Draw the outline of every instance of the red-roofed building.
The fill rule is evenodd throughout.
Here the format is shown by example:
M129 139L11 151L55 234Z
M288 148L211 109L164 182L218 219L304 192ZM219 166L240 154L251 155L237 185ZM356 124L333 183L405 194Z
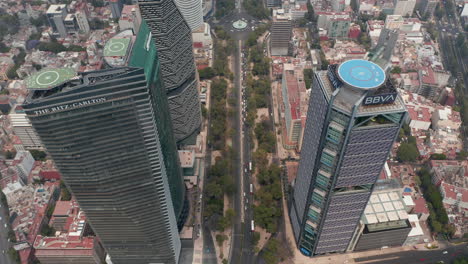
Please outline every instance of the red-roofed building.
M357 24L352 24L349 29L348 38L357 39L361 33L361 30L359 25Z
M41 171L39 174L40 179L42 180L53 181L57 181L61 179L61 176L59 172L57 171Z
M455 206L457 206L465 210L468 210L468 189L454 186L455 185L448 184L444 182L442 182L440 186L440 190L443 197L443 202L446 207Z
M105 256L104 250L100 244L96 237L86 237L70 239L69 237L43 237L38 235L34 244L35 255L42 264L73 264L77 263L88 264L102 264Z
M293 64L284 64L284 71L282 81L282 96L284 116L284 127L286 131L283 134L283 145L285 149L296 149L302 137L303 129L303 118L306 114L306 112L302 106L305 102L306 92L305 83L303 79L302 72L296 70Z
M429 210L426 202L424 198L424 197L421 196L414 201L415 205L412 213L417 214L420 221L426 221L429 216Z
M431 114L429 108L425 107L424 107L407 106L408 113L407 120L409 124L410 128L414 129L423 130L428 130L431 124Z

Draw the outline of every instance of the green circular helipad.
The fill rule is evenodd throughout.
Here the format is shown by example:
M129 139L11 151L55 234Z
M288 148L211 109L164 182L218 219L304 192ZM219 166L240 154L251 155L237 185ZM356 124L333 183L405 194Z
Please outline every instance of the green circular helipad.
M46 68L32 75L25 80L28 89L48 89L63 83L76 75L76 70L69 68Z

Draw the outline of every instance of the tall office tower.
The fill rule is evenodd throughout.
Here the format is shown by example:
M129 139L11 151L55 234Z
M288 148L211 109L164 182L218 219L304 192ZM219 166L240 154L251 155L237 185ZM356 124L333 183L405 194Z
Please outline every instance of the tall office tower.
M203 17L202 0L175 0L177 6L191 30L192 31L194 31L198 29L202 26L203 22Z
M385 28L382 30L378 40L378 42L375 48L376 52L375 51L374 57L377 58L377 57L381 58L387 62L389 62L391 57L392 56L395 49L395 46L398 40L399 34L399 30L395 29L391 29Z
M65 26L64 21L68 13L67 12L66 5L64 4L61 4L57 5L50 5L47 11L46 10L46 15L49 23L54 33L59 35L59 36L63 38L67 36L67 30Z
M160 79L157 52L146 24L142 23L138 36L134 37L131 30L119 33L106 44L104 53L106 60L113 68L77 74L71 69L44 69L27 80L28 87L33 90L28 97L24 108L35 129L60 171L65 182L79 203L114 264L178 263L181 247L176 220L182 210L185 190L168 112L167 99Z
M285 56L289 54L289 50L290 46L292 31L292 21L282 16L278 15L272 24L271 29L271 40L270 38L271 46L271 54L277 56Z
M38 149L42 148L42 144L37 134L32 127L31 123L26 117L26 115L22 109L19 111L17 106L14 113L11 113L8 115L11 121L11 124L13 128L14 133L18 136L21 141L22 145L27 149Z
M437 6L439 2L439 0L422 0L419 6L419 10L422 16L425 17L425 16L430 18L431 17L432 17Z
M414 9L416 5L416 0L394 0L394 10L393 15L410 16L413 14Z
M109 6L111 10L112 16L112 18L117 19L119 19L120 18L123 7L123 0L109 0Z
M175 137L178 142L194 140L200 129L201 123L201 112L198 89L198 83L192 48L192 40L191 31L175 4L172 0L162 0L158 1L148 0L140 0L139 5L142 17L146 22L151 30L152 36L156 44L161 65L162 80L167 91L170 111Z
M335 252L343 252L347 250L361 216L406 114L405 107L395 88L378 65L364 60L350 60L338 65L331 65L327 71L319 71L315 73L311 93L298 173L294 186L290 216L297 244L302 254L310 256Z

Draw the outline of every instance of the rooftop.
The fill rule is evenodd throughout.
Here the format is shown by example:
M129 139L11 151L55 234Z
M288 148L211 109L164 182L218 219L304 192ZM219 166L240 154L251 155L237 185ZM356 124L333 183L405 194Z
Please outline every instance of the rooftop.
M104 57L106 62L111 66L125 66L127 62L128 58L131 53L132 46L134 41L135 41L135 37L132 30L128 29L121 32L116 35L108 40L104 48Z
M178 152L181 165L182 168L193 168L194 166L195 158L195 154L193 150L179 150Z
M369 201L365 209L362 219L365 224L372 224L383 223L392 221L405 220L409 218L407 214L402 200L401 195L398 191L393 190L391 191L384 191L374 192L371 196Z
M381 67L374 63L369 61L363 60L349 60L339 65L337 73L340 79L345 83L355 88L366 89L371 89L376 88L382 85L385 81L386 77L385 73Z
M28 89L39 90L46 90L66 82L76 76L77 74L75 70L71 68L46 68L28 77L25 81Z

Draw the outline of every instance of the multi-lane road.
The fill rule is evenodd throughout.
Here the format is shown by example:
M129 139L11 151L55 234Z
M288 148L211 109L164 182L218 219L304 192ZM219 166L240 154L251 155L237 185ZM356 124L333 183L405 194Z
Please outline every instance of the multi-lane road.
M7 253L9 248L10 248L11 244L8 240L8 231L9 231L7 223L7 215L8 213L5 207L1 204L0 205L0 263L3 264L14 264L14 263L10 258Z
M357 258L354 259L354 262L358 264L393 264L397 263L414 264L433 264L438 262L441 263L449 264L459 256L468 256L468 250L466 244L463 244L455 246L450 246L449 248L437 250L421 250L405 251L394 253L380 254L372 256Z

